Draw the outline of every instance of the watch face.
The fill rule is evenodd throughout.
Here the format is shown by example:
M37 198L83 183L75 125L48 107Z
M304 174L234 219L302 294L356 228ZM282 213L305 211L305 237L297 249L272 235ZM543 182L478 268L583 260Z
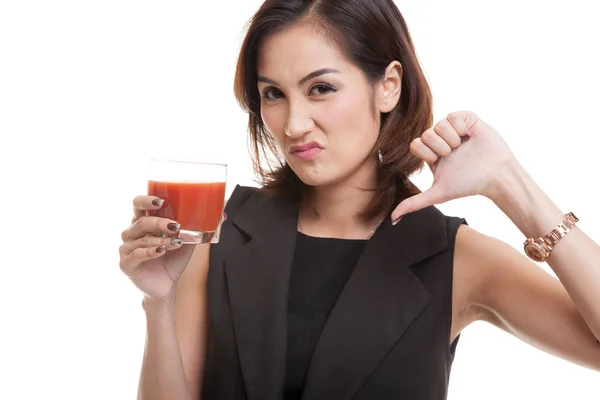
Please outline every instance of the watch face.
M540 262L544 262L547 256L546 252L541 248L541 247L534 243L529 243L525 245L525 251L528 256L535 261Z

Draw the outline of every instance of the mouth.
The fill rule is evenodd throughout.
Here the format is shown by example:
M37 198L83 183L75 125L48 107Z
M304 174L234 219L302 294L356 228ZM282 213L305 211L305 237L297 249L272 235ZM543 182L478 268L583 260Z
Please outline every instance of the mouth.
M306 160L306 159L310 159L314 157L321 152L324 148L317 142L311 142L304 145L290 146L289 153L298 158Z

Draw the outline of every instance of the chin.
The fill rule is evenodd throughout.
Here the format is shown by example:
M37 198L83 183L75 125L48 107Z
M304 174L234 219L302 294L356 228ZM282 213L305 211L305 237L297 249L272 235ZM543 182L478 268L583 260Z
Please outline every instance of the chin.
M316 168L304 168L291 168L294 172L303 183L309 186L313 187L317 187L330 186L344 179L340 174L333 173L330 168L328 171L320 170Z
M356 178L361 179L372 175L370 171L377 171L376 163L370 164L367 156L362 162L352 163L348 163L351 168L346 168L339 165L335 165L321 163L299 164L289 163L290 167L300 180L305 184L312 187L320 187L333 186L344 182L351 181Z

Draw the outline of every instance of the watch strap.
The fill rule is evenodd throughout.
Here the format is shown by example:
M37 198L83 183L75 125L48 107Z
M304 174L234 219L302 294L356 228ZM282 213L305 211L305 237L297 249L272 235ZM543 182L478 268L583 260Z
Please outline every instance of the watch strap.
M566 214L564 219L562 223L560 224L549 233L542 238L547 244L552 248L564 237L568 234L570 230L574 227L579 220L574 214L571 212Z

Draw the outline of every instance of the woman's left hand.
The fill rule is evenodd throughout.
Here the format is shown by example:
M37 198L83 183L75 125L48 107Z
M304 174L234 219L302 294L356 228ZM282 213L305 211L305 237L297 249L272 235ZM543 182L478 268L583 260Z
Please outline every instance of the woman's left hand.
M423 133L421 137L414 140L411 144L411 153L426 162L434 175L434 180L431 188L401 202L392 213L392 220L395 221L402 216L429 206L468 196L479 195L490 197L498 180L499 175L507 165L515 161L514 155L498 132L471 112L454 112Z

